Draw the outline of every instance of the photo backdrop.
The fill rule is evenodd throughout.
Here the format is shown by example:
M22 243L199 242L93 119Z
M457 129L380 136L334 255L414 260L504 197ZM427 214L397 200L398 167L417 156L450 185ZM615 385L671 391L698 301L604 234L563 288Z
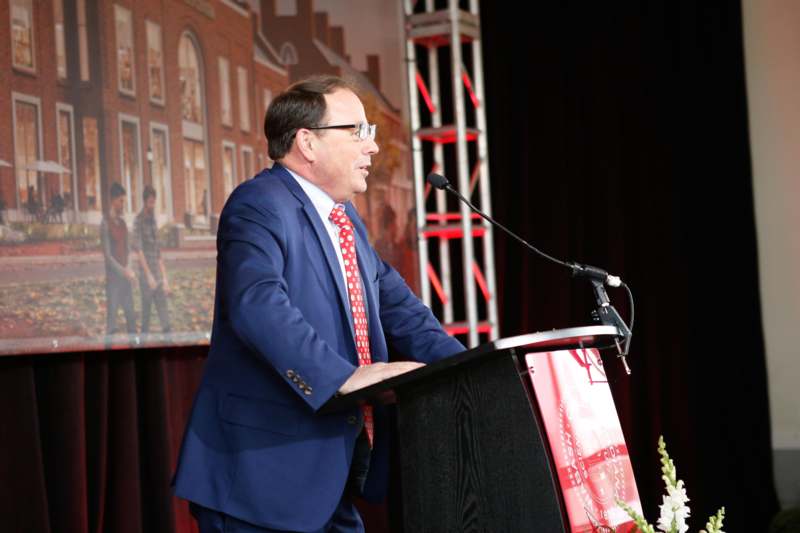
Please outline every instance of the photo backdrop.
M220 213L229 194L239 184L270 165L262 124L269 101L294 81L315 73L339 74L357 85L370 121L376 123L381 153L375 158L367 193L355 200L379 252L415 287L416 265L408 128L403 113L405 74L400 6L395 1L153 0L51 0L0 0L0 114L8 118L0 128L0 355L164 345L204 344L210 339L216 257L215 235ZM153 254L158 247L167 273L153 294L141 270L139 254ZM136 219L144 207L143 193L148 186L155 190L156 246L147 239L146 224ZM103 223L111 206L110 189L115 182L125 188L121 214L125 225ZM110 274L109 255L131 269L130 276ZM146 293L155 300L143 314L142 295ZM158 294L165 285L170 290L159 310ZM132 306L118 294L132 293ZM108 321L108 307L118 307Z

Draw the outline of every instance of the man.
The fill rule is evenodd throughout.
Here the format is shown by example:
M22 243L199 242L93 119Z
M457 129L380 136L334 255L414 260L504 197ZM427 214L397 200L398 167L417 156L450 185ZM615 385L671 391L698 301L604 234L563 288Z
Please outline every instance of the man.
M141 299L141 333L149 333L150 316L153 304L155 305L161 325L162 333L168 333L172 330L167 303L167 298L171 293L164 263L157 238L157 226L155 216L156 190L148 184L143 190L143 205L142 209L135 219L134 230L135 239L133 245L139 267L139 276Z
M294 85L272 102L264 120L270 156L277 164L234 189L221 215L218 236L218 258L214 321L209 357L183 442L175 479L176 495L191 501L191 508L202 532L233 530L266 532L277 531L363 531L363 524L349 497L358 493L376 500L384 495L388 465L388 429L383 408L358 408L323 416L315 412L337 393L344 394L421 366L415 362L388 362L387 343L420 362L432 362L465 349L447 334L392 267L381 260L368 241L365 228L349 200L366 190L371 157L379 151L363 107L353 89L338 77L314 77Z
M122 308L126 321L126 329L129 334L136 334L136 323L133 308L132 283L136 277L134 271L128 267L129 255L128 230L125 220L122 218L126 193L125 188L115 181L110 188L110 206L109 211L103 218L100 228L101 244L105 261L106 281L106 288L107 334L111 335L117 332L117 320L118 308Z
M63 197L59 193L55 193L52 197L49 207L46 214L46 222L56 223L55 222L63 223L63 214L66 204Z

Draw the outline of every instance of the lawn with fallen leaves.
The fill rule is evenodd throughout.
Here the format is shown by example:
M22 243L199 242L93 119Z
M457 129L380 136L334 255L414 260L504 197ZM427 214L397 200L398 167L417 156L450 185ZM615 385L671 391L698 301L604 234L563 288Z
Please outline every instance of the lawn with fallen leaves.
M0 338L6 340L38 338L55 338L63 336L100 337L105 336L106 312L105 279L101 276L97 277L53 282L25 283L0 286ZM173 333L196 332L205 333L210 332L212 323L215 267L202 267L177 270L169 273L171 292L168 303ZM139 283L133 282L134 308L137 319L137 328L141 326ZM158 316L154 305L151 312L151 332L161 332ZM119 309L117 318L120 330L124 330L123 312Z

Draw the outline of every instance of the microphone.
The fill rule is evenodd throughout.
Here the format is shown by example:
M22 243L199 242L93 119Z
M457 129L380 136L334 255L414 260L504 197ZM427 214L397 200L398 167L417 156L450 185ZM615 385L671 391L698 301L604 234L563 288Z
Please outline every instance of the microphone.
M611 275L604 270L590 265L584 265L574 262L569 263L574 277L581 277L600 281L611 287L620 287L622 284L622 280L617 276Z
M573 277L589 279L593 287L598 307L592 314L594 319L605 325L615 326L619 331L622 344L619 339L615 339L618 355L622 361L627 374L631 373L626 360L632 335L634 311L632 294L628 286L617 276L612 275L600 268L575 262L566 262L544 253L498 222L475 206L449 183L445 177L436 173L430 173L427 177L427 182L437 189L447 191L454 195L492 225L501 229L507 234L540 256L552 262L571 270ZM611 304L603 284L612 287L624 287L628 293L631 309L631 323L629 327Z
M443 176L439 174L434 173L430 173L427 177L427 181L434 187L438 189L443 190L451 188L449 181Z

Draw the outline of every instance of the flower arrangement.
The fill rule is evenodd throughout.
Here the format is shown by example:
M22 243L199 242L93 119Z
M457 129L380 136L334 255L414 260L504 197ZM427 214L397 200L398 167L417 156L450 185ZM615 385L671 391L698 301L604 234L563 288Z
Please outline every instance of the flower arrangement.
M677 479L676 468L673 461L668 454L663 436L659 436L658 451L661 458L662 470L662 478L665 482L667 494L663 498L663 502L660 508L660 516L657 523L658 531L665 533L686 533L689 528L685 520L690 516L690 508L686 505L689 500L682 480ZM633 520L642 533L656 533L656 529L641 515L623 501L617 498L617 503ZM704 529L699 533L723 533L722 528L725 511L723 506L716 514L710 517Z

